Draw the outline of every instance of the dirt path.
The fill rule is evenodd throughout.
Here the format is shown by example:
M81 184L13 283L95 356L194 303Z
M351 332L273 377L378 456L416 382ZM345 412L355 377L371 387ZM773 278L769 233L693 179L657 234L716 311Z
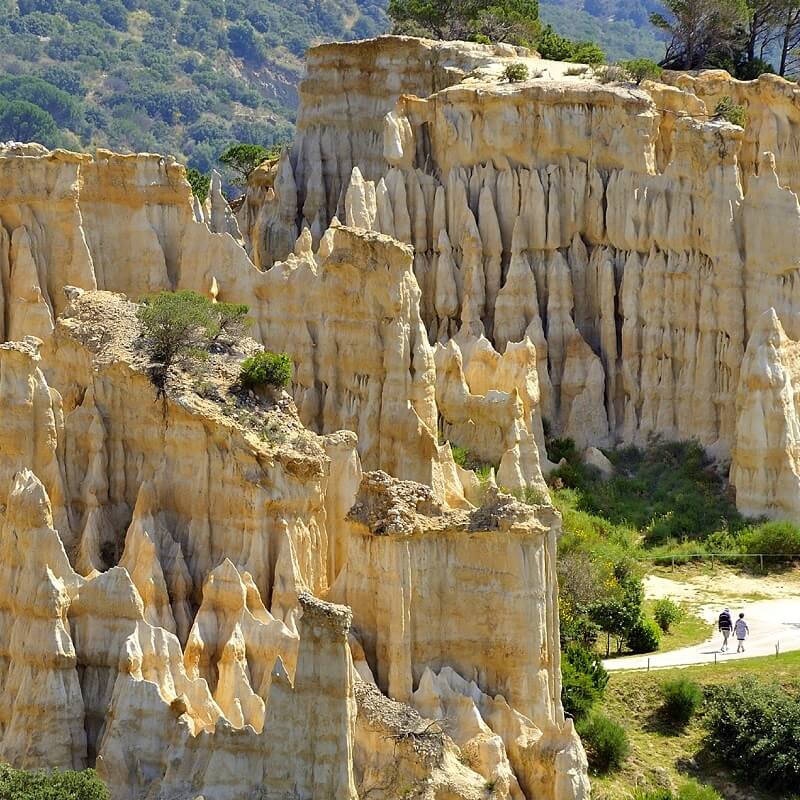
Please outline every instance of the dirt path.
M700 574L676 580L659 575L648 576L645 580L646 597L653 598L669 597L709 622L709 637L702 643L670 651L605 660L604 665L608 671L648 668L655 669L705 663L742 657L736 653L736 640L725 654L719 650L723 639L716 629L716 621L721 609L729 607L735 619L743 611L751 632L745 644L745 656L774 656L777 647L783 652L800 649L800 570L762 578L744 576L722 569L712 574Z

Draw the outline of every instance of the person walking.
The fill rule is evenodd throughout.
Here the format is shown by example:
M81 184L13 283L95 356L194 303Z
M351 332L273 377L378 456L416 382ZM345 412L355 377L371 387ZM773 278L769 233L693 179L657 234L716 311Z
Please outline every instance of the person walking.
M742 611L736 621L734 627L734 631L738 642L737 653L744 652L744 642L749 632L749 628L747 623L744 618L744 614Z
M728 640L733 628L733 624L730 609L726 608L719 616L718 623L718 628L723 637L723 642L721 648L721 652L725 652L728 647Z

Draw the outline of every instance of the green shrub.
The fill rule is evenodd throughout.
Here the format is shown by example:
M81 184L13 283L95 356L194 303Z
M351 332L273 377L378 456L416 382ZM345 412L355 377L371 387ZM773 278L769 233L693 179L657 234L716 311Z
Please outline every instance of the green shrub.
M621 766L628 754L630 748L627 736L622 726L599 712L593 712L585 719L578 723L577 728L586 750L591 770L597 774L603 774L616 770Z
M167 373L171 365L180 359L186 359L197 355L207 344L213 334L215 323L211 310L212 303L206 298L191 291L162 292L144 301L137 313L149 357L155 364L150 373L154 383L162 394Z
M94 770L90 769L78 772L69 770L51 772L18 770L6 765L0 765L0 797L4 800L108 800L109 794L105 785L97 776Z
M599 45L591 41L577 41L573 43L572 52L568 60L569 61L596 67L604 63L605 59L605 53Z
M654 620L641 615L634 625L628 630L625 640L628 647L633 653L647 653L655 651L659 648L661 640L661 630Z
M706 715L708 733L705 744L710 752L718 754L746 786L754 784L789 795L800 793L800 700L776 685L764 683L749 676L731 686L719 687L710 698Z
M522 82L528 79L529 75L529 70L527 65L522 62L516 62L505 67L502 74L502 79L510 83Z
M735 103L731 97L726 95L717 104L714 114L715 118L721 118L734 125L745 127L747 119L746 110L744 106Z
M683 611L681 607L668 598L661 598L654 604L653 616L656 622L664 633L668 632L671 626L680 621L683 615Z
M546 25L541 30L534 43L535 48L544 59L582 63L593 65L602 64L605 60L605 53L597 44L591 41L574 41L560 35L550 25Z
M284 353L274 353L267 351L262 351L244 360L241 367L240 380L245 387L252 388L263 386L283 387L291 381L293 365L289 356Z
M198 170L190 167L187 171L187 180L191 186L192 192L197 199L202 203L208 196L211 182L210 176L202 173Z
M776 556L800 554L800 527L790 522L775 521L764 523L755 527L744 530L740 535L739 540L741 549L747 553L761 553Z
M151 363L151 378L162 395L170 366L179 361L197 363L208 356L207 349L212 342L219 341L223 334L230 339L243 335L247 324L246 315L249 307L242 304L214 303L208 298L191 291L185 290L176 292L162 292L144 300L137 312L142 331L142 338Z
M623 61L619 64L627 73L632 81L638 85L645 80L658 80L661 76L663 70L656 62L645 58L632 59L634 60Z
M574 442L571 438L550 439L546 444L547 455L549 460L555 463L559 463L563 459L569 462L575 462L581 460Z
M679 676L665 681L660 687L660 691L663 701L660 712L672 723L682 726L686 725L701 705L703 698L702 690L696 683L684 677Z
M467 463L469 456L469 452L467 449L451 443L451 450L454 462L463 469L467 468Z
M593 706L602 696L609 677L596 653L578 644L569 644L562 653L562 702L565 710L576 720L584 719L590 712Z

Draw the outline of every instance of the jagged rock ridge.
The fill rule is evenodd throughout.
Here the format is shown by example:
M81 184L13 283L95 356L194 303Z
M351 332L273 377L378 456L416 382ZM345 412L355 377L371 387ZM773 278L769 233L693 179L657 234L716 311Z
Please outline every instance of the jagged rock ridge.
M121 294L66 286L49 333L0 346L0 401L4 410L0 471L10 490L0 514L0 550L5 580L0 602L4 646L0 652L0 758L28 768L95 766L117 800L220 798L354 798L375 792L374 779L385 776L384 798L412 788L421 797L481 798L496 774L495 798L518 797L521 784L538 796L574 799L587 795L586 758L559 698L558 628L553 563L560 521L550 509L524 507L506 496L492 496L477 510L458 492L448 498L441 482L429 477L428 486L362 470L354 434L343 431L320 437L304 428L289 395L231 401L237 365L259 346L249 339L210 359L204 385L180 371L172 376L166 396L158 400L148 376L148 362L138 342L136 307ZM475 573L477 600L486 589L494 599L485 614L501 616L508 565L525 562L534 572L516 577L525 600L500 634L508 647L521 621L543 645L501 662L474 658L487 626L476 617L441 637L429 603L444 576L429 572L430 551L444 546L454 569L475 570L477 553L491 545L498 571ZM438 724L419 716L413 691L427 670L445 665L494 696L504 712L496 718L485 712L484 724L499 756L490 763L474 758ZM398 607L378 562L371 570L362 550L368 539L358 510L370 505L372 525L388 531L395 523L398 503L409 495L418 499L408 516L423 535L418 555L403 566L404 581L431 593L412 608ZM384 251L404 252L386 239L340 229L331 232L334 256L340 238L361 249L380 267ZM420 637L406 652L391 606L415 621ZM372 643L388 636L389 650L403 652L402 663L387 668L402 681L387 687L385 656ZM410 740L401 764L392 763L383 736ZM374 618L367 599L385 594L381 617ZM452 586L454 608L473 602L466 586L461 599ZM531 742L525 755L516 754L522 732ZM417 720L411 733L396 720ZM451 459L451 483L461 486Z

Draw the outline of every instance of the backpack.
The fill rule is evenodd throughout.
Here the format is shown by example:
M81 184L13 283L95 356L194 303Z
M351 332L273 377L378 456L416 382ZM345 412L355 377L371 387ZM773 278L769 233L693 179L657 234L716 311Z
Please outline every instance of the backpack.
M724 611L719 615L718 626L719 628L724 629L724 628L731 629L732 625L731 617L729 612Z

